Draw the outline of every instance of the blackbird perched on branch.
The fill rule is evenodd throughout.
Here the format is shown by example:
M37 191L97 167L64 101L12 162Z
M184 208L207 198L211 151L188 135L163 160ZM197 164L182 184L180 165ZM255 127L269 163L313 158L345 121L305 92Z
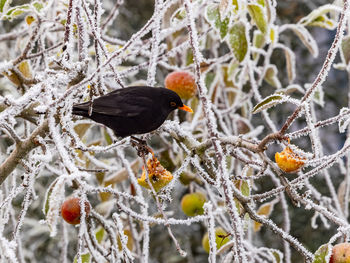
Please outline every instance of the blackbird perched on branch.
M116 90L93 100L91 115L89 115L89 110L91 102L87 102L79 104L73 106L73 114L87 117L112 129L117 136L123 137L151 132L161 126L172 111L176 109L180 109L185 111L192 112L191 108L183 104L179 96L174 92L168 89L162 88L156 88L145 86L134 86Z

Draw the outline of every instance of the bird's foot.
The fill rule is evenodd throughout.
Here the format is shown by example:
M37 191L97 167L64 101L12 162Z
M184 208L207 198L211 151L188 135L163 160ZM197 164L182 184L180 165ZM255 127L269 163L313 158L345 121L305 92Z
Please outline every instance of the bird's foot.
M131 144L136 148L138 156L140 157L144 157L145 156L149 153L151 153L154 158L154 153L152 149L148 146L146 141L133 136L131 136Z

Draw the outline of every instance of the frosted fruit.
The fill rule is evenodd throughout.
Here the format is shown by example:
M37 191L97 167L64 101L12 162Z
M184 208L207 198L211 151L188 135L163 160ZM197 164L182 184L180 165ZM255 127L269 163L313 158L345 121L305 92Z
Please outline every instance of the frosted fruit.
M62 204L61 209L61 214L63 218L67 223L75 225L80 223L81 214L80 203L80 198L74 198L68 199ZM86 201L85 204L85 210L86 216L88 216L90 212L90 205L88 201Z
M276 162L280 169L287 173L294 172L301 168L305 163L305 159L301 157L295 153L287 146L282 152L276 152L275 157Z
M202 215L204 212L203 206L206 201L205 195L203 193L199 192L194 192L196 193L192 193L184 195L181 201L181 206L184 213L188 216L192 217L198 215Z
M215 228L215 236L216 234L215 240L217 249L218 249L228 242L229 242L229 238L227 237L227 233L223 228L219 227ZM208 254L210 250L209 242L209 238L208 231L203 237L202 241L202 245L204 249Z
M332 254L329 263L350 263L350 243L341 243L336 245L335 245L332 250Z
M165 86L166 88L174 91L183 99L189 99L195 96L197 90L194 76L190 73L185 71L176 71L167 75L166 79L165 80Z
M162 166L156 157L153 157L147 161L147 166L148 176L149 180L153 187L156 192L157 192L167 185L173 178L173 175L167 170ZM138 184L150 190L150 186L146 180L146 172L144 166L143 169L142 175L138 180Z

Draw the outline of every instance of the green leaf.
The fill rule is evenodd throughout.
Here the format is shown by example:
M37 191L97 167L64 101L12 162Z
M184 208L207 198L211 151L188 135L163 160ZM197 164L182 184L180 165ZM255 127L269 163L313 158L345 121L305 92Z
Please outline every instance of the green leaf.
M26 12L30 11L31 6L27 4L23 5L22 5L11 8L7 13L5 17L10 20Z
M332 12L340 12L340 8L338 6L330 4L326 4L314 10L309 14L303 18L299 21L299 24L306 26L317 26L331 30L335 29L336 25L335 21L331 20L333 19L328 18L326 14Z
M327 263L326 259L327 255L331 252L331 250L329 246L329 244L325 244L321 246L320 246L316 252L315 253L314 259L312 263Z
M236 0L232 0L232 4L234 7L234 11L238 11L238 1Z
M242 180L241 188L241 190L240 188L242 194L245 196L249 196L250 192L250 188L248 182L244 180L243 182Z
M306 26L311 26L324 28L330 30L332 30L336 28L336 22L331 19L330 19L325 15L317 17L315 20L314 20L307 24Z
M217 5L209 5L207 8L206 13L208 22L220 33L220 38L222 39L226 36L228 31L228 27L229 21L230 21L229 16L225 17L222 21L220 14L219 6Z
M7 5L11 4L9 3L13 1L9 0L0 0L0 13L4 12L5 6L7 2Z
M286 97L282 95L277 95L275 94L267 97L259 103L254 107L252 113L255 114L263 110L274 106L285 101L287 97Z
M99 243L101 243L104 237L105 232L104 228L100 226L96 231L95 233L96 239L98 242Z
M281 251L274 249L270 249L270 251L275 259L275 261L276 263L280 263L284 261L282 261L283 259L283 255Z
M104 137L107 144L107 145L111 145L113 142L113 141L111 137L108 133L106 129L104 129L104 130L103 134L104 132Z
M175 25L182 21L186 18L186 12L185 8L182 7L175 11L170 20L173 25Z
M324 105L324 93L322 87L318 87L314 92L313 99L313 101L320 105L322 108Z
M44 7L43 4L44 3L39 2L36 2L32 3L32 4L37 11L40 12L40 10Z
M237 22L230 28L228 38L228 43L234 55L239 62L243 61L246 55L248 47L248 43L246 37L246 28L244 23L242 22Z
M253 40L253 46L257 48L263 48L266 42L265 39L265 35L260 32L261 31L256 30L254 31ZM260 54L257 52L253 52L253 58L254 60L258 58L259 58Z
M252 19L255 23L259 30L264 34L266 34L268 25L266 17L265 12L262 6L255 4L249 4L247 7L250 15Z
M91 259L90 253L84 253L86 254L82 254L81 257L81 262L84 263L90 263L91 261L90 257ZM75 255L74 262L75 263L79 262L78 261L76 256Z
M45 216L46 216L49 210L50 197L57 181L57 179L53 181L46 192L45 198L44 201L43 212Z

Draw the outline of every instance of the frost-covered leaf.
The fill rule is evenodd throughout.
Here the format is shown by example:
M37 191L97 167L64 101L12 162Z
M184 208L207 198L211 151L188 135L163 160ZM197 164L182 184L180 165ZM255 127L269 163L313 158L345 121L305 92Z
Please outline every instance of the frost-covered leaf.
M0 13L2 13L6 11L7 7L11 4L12 0L0 0Z
M232 59L227 69L227 79L229 80L233 80L236 72L237 72L237 70L239 66L239 62L237 60L233 59Z
M270 253L272 254L274 258L276 263L282 263L283 261L283 253L280 251L276 249L270 249Z
M341 133L344 133L345 131L348 127L350 123L350 116L348 115L347 115L341 119L340 120L338 125L339 129L340 134ZM339 115L345 114L350 112L350 109L346 107L343 107L340 111Z
M300 85L296 84L292 84L290 85L285 88L283 88L276 90L276 93L280 94L284 94L287 95L291 94L295 92L299 92L304 95L305 91Z
M262 205L258 208L257 213L259 215L264 216L268 218L272 212L275 204L276 202L274 199L273 201L266 203ZM253 228L255 233L261 229L262 224L258 222L254 222L254 226Z
M257 4L249 4L247 7L250 15L252 19L255 23L259 30L264 34L266 34L268 26L267 19L265 11L265 9L261 6Z
M347 184L347 180L346 179L342 181L339 186L337 192L337 196L340 204L343 210L344 208L345 210L345 200Z
M221 0L219 6L220 16L224 18L226 15L229 9L228 7L229 3L229 0Z
M269 65L265 73L264 79L267 83L276 88L281 88L281 84L277 76L278 71L276 66L274 65Z
M330 30L332 30L336 28L337 23L334 21L330 19L325 15L317 17L315 20L314 20L308 24L307 25L307 26L311 26L324 28Z
M215 4L211 4L213 5L209 5L206 10L206 18L207 20L214 28L216 30L220 33L220 38L223 39L227 35L228 29L228 25L230 20L229 16L226 16L223 20L221 17L220 13L219 6Z
M341 57L342 60L345 65L348 65L350 60L350 35L346 36L342 39L340 51Z
M79 124L75 125L74 129L75 131L81 139L82 139L85 134L89 128L90 128L91 124L83 123L81 124Z
M269 96L264 99L254 107L252 113L255 114L261 111L272 107L276 105L284 102L288 100L290 96L286 96L282 94L274 94Z
M317 250L314 255L314 259L312 263L327 263L328 261L326 259L327 255L332 251L329 244L325 244L321 246L317 249Z
M289 83L292 83L294 80L296 75L295 71L296 64L295 59L295 55L293 51L287 47L285 47L284 50L284 52L286 60L286 66Z
M234 7L234 11L238 11L238 0L232 0L232 4Z
M322 88L322 86L321 88L320 86L316 88L313 95L313 101L320 105L322 108L324 105L324 92Z
M113 140L109 134L105 128L103 132L105 140L108 146L109 145L113 143Z
M328 18L326 14L330 12L336 11L340 12L340 8L335 5L329 4L322 6L314 10L309 14L305 17L301 19L299 23L306 26L316 26L332 30L336 27L336 22L329 18Z
M86 254L82 254L81 257L81 263L90 263L91 261L91 257L90 253L84 253ZM78 262L77 257L74 258L74 263L77 263Z
M304 26L300 25L290 25L293 31L299 38L313 56L313 57L317 57L318 55L318 48L317 44L315 40L309 32Z
M333 64L333 68L334 68L338 70L346 70L347 68L346 64L342 63L335 63Z
M5 18L10 19L10 20L26 12L30 11L31 7L31 5L27 4L23 4L25 5L16 6L12 8L10 8L6 14Z
M239 189L244 196L249 196L250 192L250 190L249 183L245 180L236 180L235 182L235 187L236 185L237 189Z
M178 23L182 21L186 18L186 12L184 7L183 7L179 8L179 9L175 11L170 20L172 25L176 25Z
M240 62L245 58L248 48L248 43L246 37L246 28L244 23L242 22L237 22L230 28L228 38L228 43L236 59Z
M322 86L318 86L315 90L313 94L313 98L312 96L314 102L318 104L322 107L324 106L324 92ZM307 83L304 85L306 90L310 89L312 84Z
M49 210L49 203L52 192L55 185L57 181L57 179L53 181L46 192L45 198L44 201L43 212L45 216L46 216Z
M41 12L40 11L44 6L42 2L41 2L35 1L37 2L33 2L32 5L36 10L37 12Z
M254 31L253 42L253 46L257 48L262 48L265 44L265 37L262 33L258 31Z
M98 243L101 243L104 237L105 233L105 231L103 227L99 226L95 232L95 236Z
M278 42L278 31L276 27L275 26L271 26L273 27L270 27L270 31L269 36L271 42L274 43Z

